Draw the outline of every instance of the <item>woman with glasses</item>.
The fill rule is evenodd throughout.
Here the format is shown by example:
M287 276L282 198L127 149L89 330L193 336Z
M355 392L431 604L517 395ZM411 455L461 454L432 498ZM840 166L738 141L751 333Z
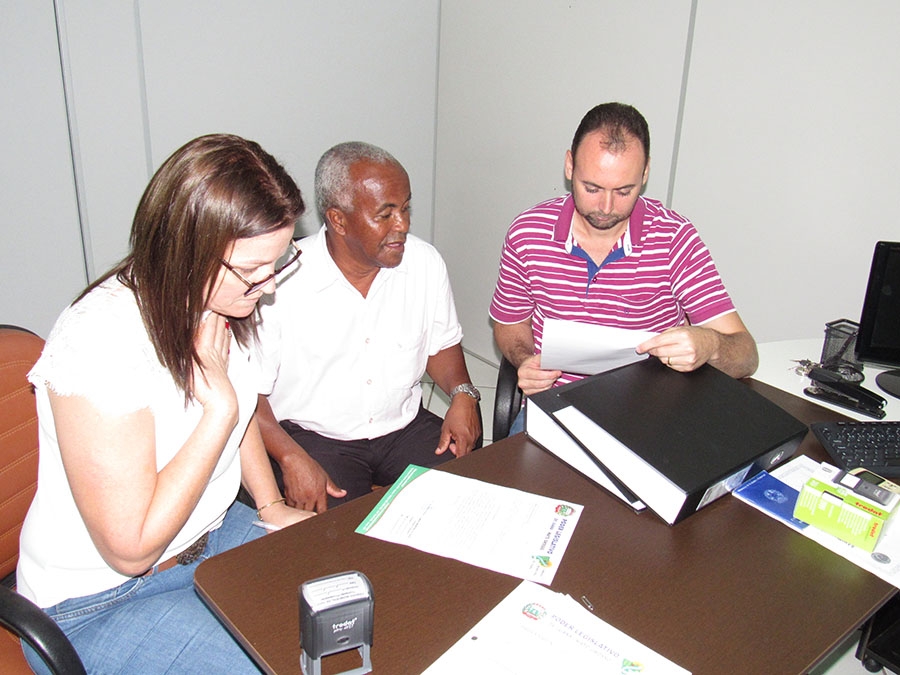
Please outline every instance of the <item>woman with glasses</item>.
M304 209L300 191L284 169L257 144L235 136L211 135L192 140L169 157L151 180L135 213L128 257L93 284L59 317L29 378L35 386L39 419L40 452L38 489L21 532L18 590L47 611L65 631L89 672L256 672L255 666L192 589L194 568L206 558L313 514L287 507L278 491L253 414L257 400L256 307L261 295L274 292L276 274L289 271L300 253L292 244L294 226ZM233 501L242 482L255 502L256 510ZM39 656L26 648L26 657L37 672L45 670Z

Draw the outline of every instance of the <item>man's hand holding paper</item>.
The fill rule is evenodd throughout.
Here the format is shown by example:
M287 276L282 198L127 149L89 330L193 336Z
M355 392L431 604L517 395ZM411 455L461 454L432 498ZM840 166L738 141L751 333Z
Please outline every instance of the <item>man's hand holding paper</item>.
M647 354L638 354L635 347L658 334L653 332L628 330L619 328L553 319L547 319L544 325L540 366L543 370L556 370L586 375L591 375L629 364L647 357Z

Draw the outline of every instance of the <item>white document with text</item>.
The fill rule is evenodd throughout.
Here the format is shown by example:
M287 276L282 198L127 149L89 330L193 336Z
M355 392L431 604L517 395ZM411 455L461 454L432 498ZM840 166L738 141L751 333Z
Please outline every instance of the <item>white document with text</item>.
M564 500L553 499L444 472L410 465L355 532L529 580L547 584L551 583L584 507Z
M685 675L689 672L594 615L570 596L557 593L536 584L524 581L425 671L423 675L456 675L460 673L481 672L496 675L530 673L582 673L619 675L626 673Z

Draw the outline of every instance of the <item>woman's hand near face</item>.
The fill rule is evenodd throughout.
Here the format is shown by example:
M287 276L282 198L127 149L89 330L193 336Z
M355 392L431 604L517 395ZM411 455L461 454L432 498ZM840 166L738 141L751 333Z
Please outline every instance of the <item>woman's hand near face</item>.
M195 346L201 363L195 361L193 371L193 389L195 398L202 406L205 414L219 415L223 420L233 424L237 422L238 410L237 398L228 376L229 351L231 342L231 335L226 317L211 311L201 322L195 341Z

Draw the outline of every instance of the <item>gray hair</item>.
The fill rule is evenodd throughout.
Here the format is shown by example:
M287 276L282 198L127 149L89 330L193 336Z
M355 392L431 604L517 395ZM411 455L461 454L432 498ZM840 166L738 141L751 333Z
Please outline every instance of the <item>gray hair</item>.
M391 154L379 147L359 141L352 141L336 145L324 153L316 167L314 184L316 203L320 216L324 221L326 210L335 207L348 212L352 209L352 187L350 179L350 167L361 161L369 161L381 164L393 164L402 168L400 164Z

